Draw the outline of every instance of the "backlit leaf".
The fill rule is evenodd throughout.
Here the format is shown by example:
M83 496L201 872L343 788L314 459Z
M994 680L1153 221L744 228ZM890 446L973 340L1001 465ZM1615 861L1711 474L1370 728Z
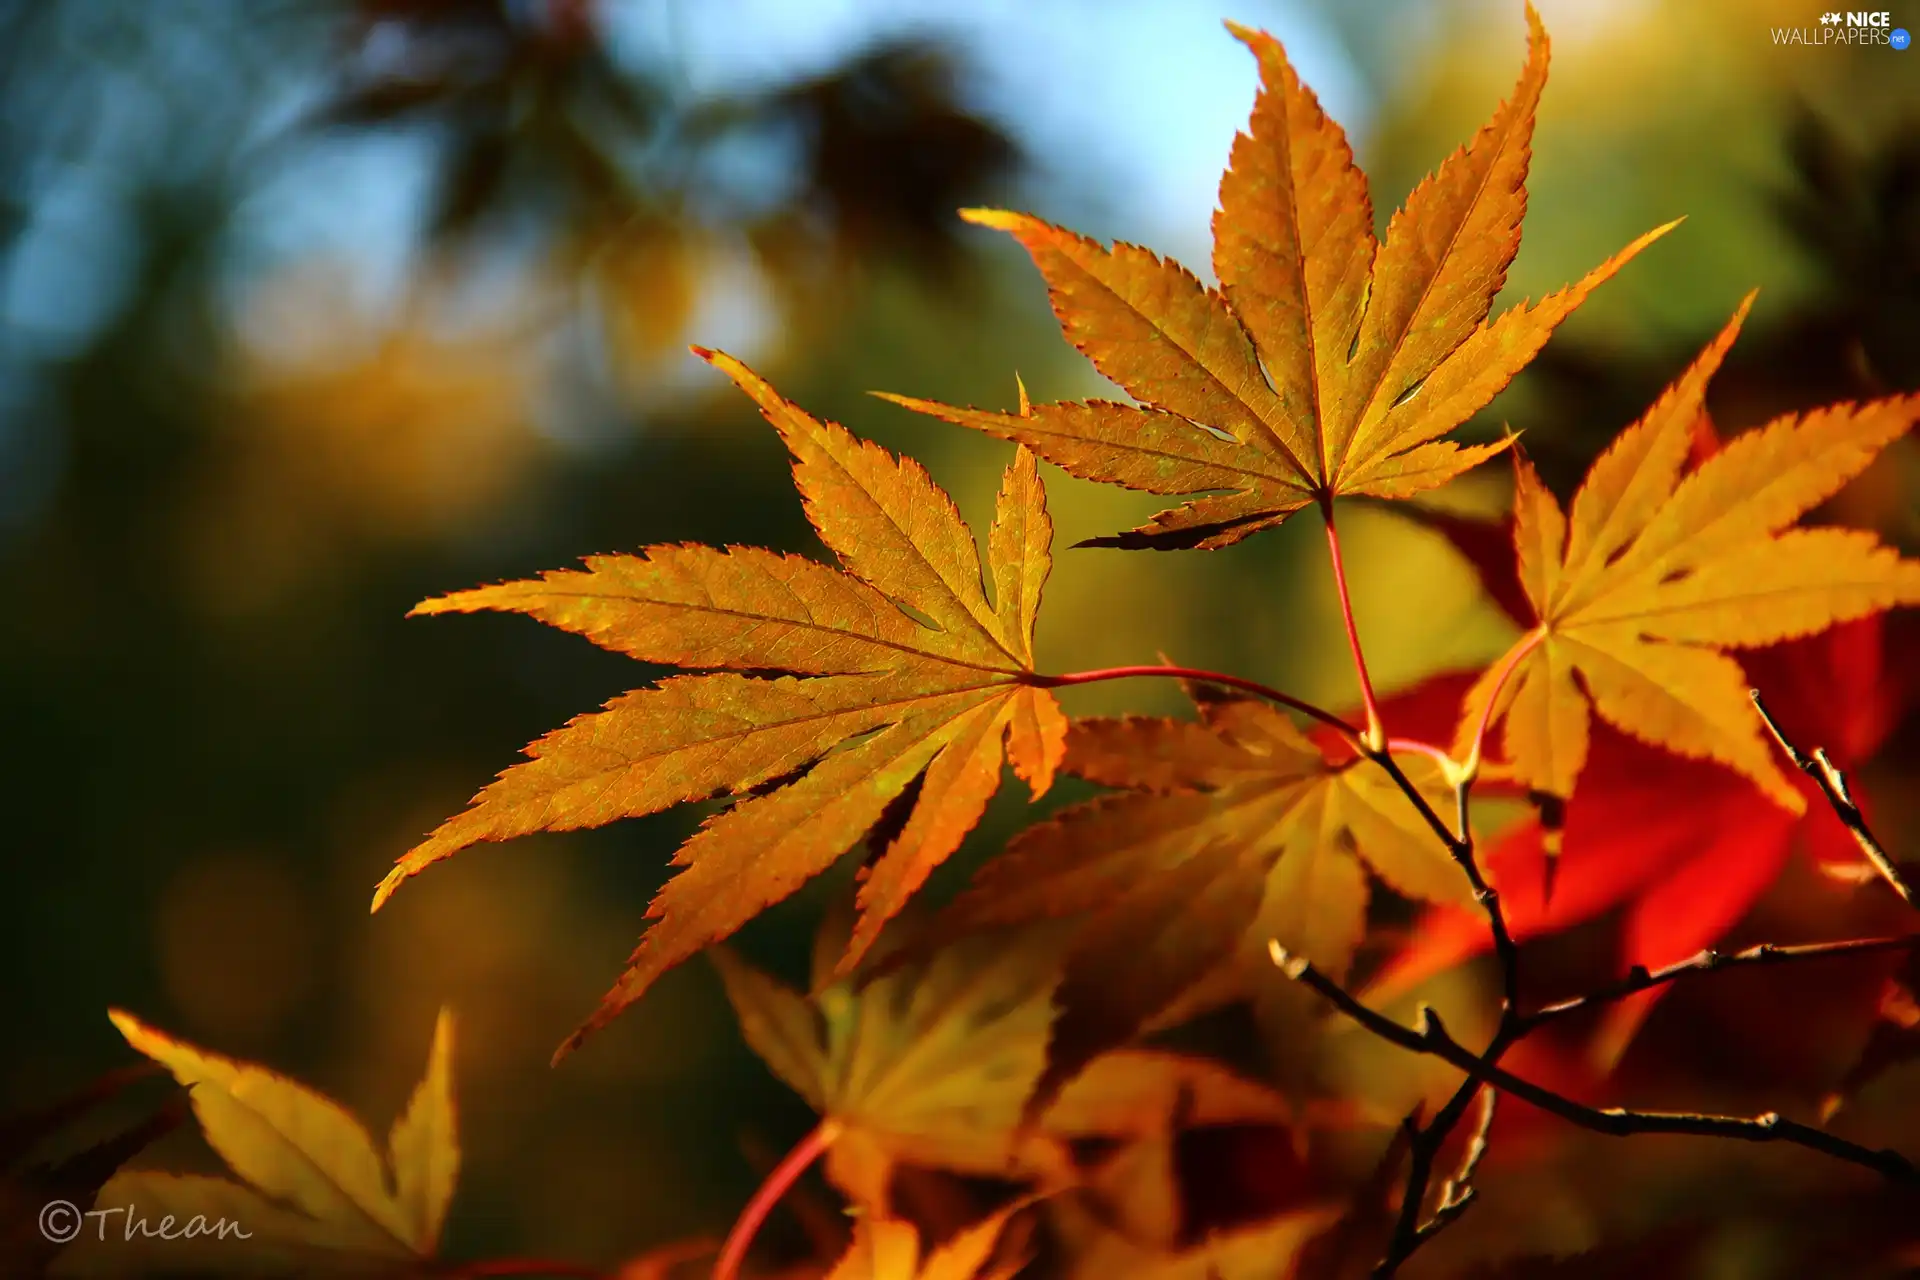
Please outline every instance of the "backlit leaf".
M1515 540L1521 582L1538 622L1496 708L1513 774L1536 791L1566 799L1588 757L1592 711L1633 736L1678 755L1717 761L1749 777L1792 814L1804 809L1802 792L1785 778L1747 697L1748 679L1723 649L1767 646L1920 600L1920 566L1858 529L1789 529L1802 514L1834 495L1920 417L1920 395L1841 405L1781 418L1732 440L1688 470L1707 384L1738 332L1751 298L1687 372L1596 461L1566 513L1523 459L1517 459ZM1497 662L1467 696L1462 731L1478 721L1502 665Z
M1242 974L1264 974L1270 937L1334 973L1343 973L1364 931L1368 892L1365 865L1409 897L1463 902L1469 887L1430 827L1381 769L1360 759L1331 757L1267 703L1198 687L1199 723L1138 717L1076 720L1069 733L1065 770L1121 792L1073 808L1018 835L1004 854L985 865L940 922L951 933L1062 917L1081 920L1066 966L1042 1099L1099 1052L1127 1039L1176 1005L1187 1011L1243 993ZM1450 792L1432 759L1412 756L1402 765L1431 804L1446 806Z
M679 873L648 907L653 924L597 1012L561 1047L562 1055L641 996L663 972L732 932L844 855L919 780L911 811L863 878L859 919L840 966L850 971L925 880L978 822L1009 761L1037 797L1048 789L1063 748L1066 723L1050 693L1031 684L1033 627L1050 563L1051 524L1034 455L1021 448L1006 473L988 543L994 598L988 599L978 545L950 498L920 466L806 414L729 355L700 351L754 399L788 446L809 519L845 570L760 549L663 546L428 601L415 612L520 611L644 661L708 670L626 694L531 744L528 755L399 861L375 893L375 910L407 877L475 842L589 827L715 796L739 797L678 850Z
M1506 446L1504 442L1466 447L1438 440L1486 405L1592 291L1667 228L1644 235L1569 288L1487 319L1519 246L1533 124L1548 65L1548 37L1529 6L1529 55L1514 93L1477 134L1416 188L1376 243L1371 200L1342 128L1327 118L1271 35L1228 24L1259 62L1261 87L1247 132L1236 137L1214 220L1214 290L1178 264L1124 241L1108 247L1026 214L973 208L962 216L1016 236L1041 270L1066 337L1139 403L1060 402L1009 414L888 395L904 406L1021 443L1075 475L1163 495L1206 494L1133 530L1092 544L1142 548L1223 547L1342 494L1397 499L1436 487Z
M425 1076L390 1138L391 1161L383 1159L363 1124L334 1101L261 1066L226 1059L169 1036L118 1010L109 1015L131 1046L162 1065L186 1088L205 1139L239 1179L140 1171L119 1174L102 1189L95 1206L103 1211L77 1262L104 1271L153 1265L157 1249L167 1264L242 1276L322 1269L329 1274L371 1269L398 1274L432 1258L458 1174L459 1154L450 1077L452 1015L441 1011ZM176 1235L162 1236L162 1220L172 1214Z
M1287 1103L1269 1090L1206 1060L1144 1050L1118 1050L1096 1058L1023 1130L1027 1102L1046 1065L1060 942L1049 929L1008 937L969 939L887 968L867 984L838 981L808 999L721 949L712 951L748 1044L838 1132L828 1153L828 1174L858 1203L884 1211L892 1169L898 1162L1060 1186L1073 1177L1071 1141L1140 1139L1189 1124L1286 1123L1292 1116Z

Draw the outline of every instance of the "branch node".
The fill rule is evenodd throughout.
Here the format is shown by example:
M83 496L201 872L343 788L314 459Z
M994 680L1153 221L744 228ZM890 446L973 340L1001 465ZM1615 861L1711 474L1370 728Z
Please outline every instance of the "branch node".
M1311 967L1311 963L1307 958L1292 955L1277 939L1269 939L1269 953L1274 964L1291 979L1298 981L1304 979Z

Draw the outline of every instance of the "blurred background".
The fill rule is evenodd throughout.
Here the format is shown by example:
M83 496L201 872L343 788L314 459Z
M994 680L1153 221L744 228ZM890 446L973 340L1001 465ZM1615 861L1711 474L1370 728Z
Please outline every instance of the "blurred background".
M0 964L8 976L0 1105L40 1101L130 1056L104 1016L115 1005L201 1044L300 1076L385 1125L418 1074L438 1004L457 1008L466 1165L449 1252L545 1251L601 1263L725 1224L808 1116L743 1048L710 969L689 964L557 1071L546 1058L615 977L695 810L465 852L366 914L383 869L541 733L654 674L521 617L402 618L419 598L666 540L814 549L775 435L685 344L728 348L810 409L923 460L981 524L1007 449L869 399L867 389L1007 406L1018 370L1037 399L1100 394L1105 384L1058 337L1038 276L1010 240L958 222L957 206L1009 203L1093 234L1145 243L1206 273L1215 185L1257 77L1220 18L1269 27L1355 143L1381 216L1489 115L1522 63L1518 0L1240 0L1228 9L1163 0L18 0L0 5L0 785L6 873ZM1920 386L1920 50L1778 47L1768 29L1819 20L1800 0L1540 0L1555 54L1537 137L1526 238L1503 305L1567 283L1651 225L1688 220L1600 292L1471 432L1513 424L1561 492L1756 286L1762 295L1712 401L1729 430L1789 409ZM1061 547L1039 642L1052 670L1172 658L1237 671L1337 705L1353 698L1317 528L1309 521L1218 554L1065 551L1162 505L1047 472ZM1363 510L1350 521L1360 624L1384 687L1490 658L1511 632L1435 536ZM1920 551L1920 453L1909 439L1846 495L1839 516ZM747 931L747 952L791 973L841 876L814 886ZM1136 684L1075 691L1071 711L1174 710L1175 690ZM1028 816L1006 795L936 893ZM1879 767L1910 784L1920 742L1909 719ZM1463 485L1464 505L1498 500L1496 475Z

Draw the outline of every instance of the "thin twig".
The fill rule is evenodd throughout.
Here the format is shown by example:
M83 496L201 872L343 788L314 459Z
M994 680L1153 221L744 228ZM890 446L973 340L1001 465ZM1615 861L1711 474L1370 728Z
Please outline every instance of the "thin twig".
M1614 1002L1685 977L1739 967L1763 966L1920 947L1920 933L1789 946L1762 944L1736 952L1722 952L1711 949L1653 971L1636 965L1621 979L1583 995L1565 1000L1519 1016L1523 1035L1540 1026L1589 1007Z
M1824 748L1816 747L1811 755L1802 752L1788 740L1765 705L1759 690L1751 689L1748 694L1770 734L1796 767L1816 782L1836 815L1849 831L1865 856L1890 886L1910 905L1916 905L1916 891L1867 826L1863 814L1851 795L1845 776L1832 762Z
M1807 1148L1875 1171L1895 1182L1920 1182L1920 1167L1896 1151L1872 1149L1772 1112L1751 1118L1684 1113L1642 1112L1587 1106L1515 1075L1455 1041L1431 1007L1420 1007L1418 1027L1409 1028L1368 1007L1305 959L1292 957L1276 944L1270 948L1276 962L1288 976L1310 988L1375 1035L1408 1050L1440 1058L1482 1084L1489 1084L1580 1127L1611 1136L1664 1133L1719 1137L1750 1142L1780 1142Z
M1502 996L1498 1025L1485 1051L1485 1061L1496 1062L1524 1033L1519 1021L1519 953L1497 894L1478 866L1470 814L1470 799L1489 716L1483 714L1465 767L1434 749L1453 788L1456 824L1450 829L1392 756L1394 747L1419 746L1390 739L1382 750L1364 753L1382 767L1442 842L1466 878L1487 919L1501 976ZM1400 1213L1384 1256L1374 1272L1375 1280L1389 1280L1422 1246L1464 1214L1477 1196L1470 1182L1473 1167L1484 1152L1484 1128L1470 1144L1468 1162L1457 1176L1444 1182L1433 1217L1423 1222L1421 1215L1440 1152L1462 1120L1477 1093L1492 1094L1471 1078L1463 1082L1429 1123L1411 1131L1409 1164ZM1537 641L1517 647L1499 671L1488 703L1490 707L1526 653ZM1491 1124L1491 1110L1483 1114L1482 1126Z
M1452 858L1466 876L1477 903L1487 917L1495 953L1502 976L1504 1009L1517 1009L1519 967L1518 948L1506 922L1497 891L1489 884L1478 866L1469 821L1469 796L1472 778L1460 777L1454 787L1460 832L1454 833L1389 754L1368 752L1368 756L1383 768L1445 845Z
M1482 1087L1479 1092L1480 1112L1461 1164L1456 1174L1443 1185L1441 1210L1445 1210L1450 1203L1459 1202L1472 1193L1473 1179L1488 1150L1491 1131L1496 1116L1498 1091L1490 1087Z
M1406 1256L1456 1221L1477 1198L1479 1191L1472 1181L1488 1149L1491 1130L1497 1108L1498 1090L1491 1086L1475 1084L1480 1104L1480 1112L1461 1164L1455 1175L1443 1183L1439 1201L1431 1218L1419 1226L1406 1251Z
M1403 1130L1408 1138L1409 1171L1387 1252L1372 1274L1375 1280L1389 1280L1409 1255L1417 1248L1426 1189L1431 1177L1435 1148L1430 1139L1431 1130L1421 1126L1415 1114L1403 1121Z
M1460 864L1477 890L1485 885L1471 854L1470 834L1456 833L1438 813L1389 752L1364 750L1362 754L1382 768L1413 805L1422 818L1441 840L1451 856Z

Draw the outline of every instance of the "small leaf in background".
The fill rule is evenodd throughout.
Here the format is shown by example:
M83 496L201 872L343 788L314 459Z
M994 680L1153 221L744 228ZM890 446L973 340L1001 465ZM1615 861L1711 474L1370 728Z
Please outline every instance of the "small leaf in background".
M93 1207L99 1212L61 1263L63 1274L147 1274L156 1266L241 1276L382 1269L401 1274L433 1259L458 1174L459 1152L451 1082L452 1018L444 1009L437 1022L426 1074L390 1136L391 1161L383 1159L364 1125L337 1103L265 1068L220 1057L162 1033L117 1010L110 1017L132 1046L166 1068L187 1088L204 1137L239 1179L145 1171L122 1172L102 1189ZM158 1235L170 1214L180 1235Z
M713 951L745 1038L772 1070L838 1130L826 1157L829 1178L870 1212L887 1212L895 1167L906 1164L1059 1187L1078 1179L1073 1144L1083 1141L1123 1142L1159 1138L1189 1125L1290 1124L1294 1113L1283 1097L1209 1060L1150 1050L1120 1050L1097 1057L1027 1125L1028 1100L1045 1067L1060 943L1050 932L1030 931L1016 937L977 938L943 947L928 960L908 959L862 985L840 981L808 999L721 949Z

